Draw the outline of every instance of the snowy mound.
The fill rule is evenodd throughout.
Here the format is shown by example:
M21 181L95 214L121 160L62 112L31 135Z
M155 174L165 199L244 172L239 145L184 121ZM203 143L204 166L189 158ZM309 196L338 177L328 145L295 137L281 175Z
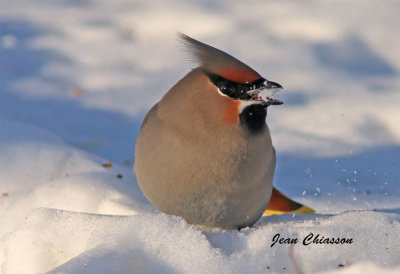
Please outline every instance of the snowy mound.
M0 126L0 147L3 152L0 158L1 170L0 186L3 193L1 199L1 216L0 264L3 273L33 273L51 271L55 273L130 273L184 272L191 273L262 273L266 271L293 272L295 263L306 272L329 270L373 259L374 263L384 266L394 266L400 264L398 234L400 230L400 212L378 211L354 211L336 215L288 215L264 217L254 227L236 231L201 231L187 224L181 218L158 213L146 202L136 184L129 168L115 167L104 167L105 160L68 146L55 136L29 126L1 121ZM299 241L293 246L292 260L286 238ZM344 238L352 243L324 244L324 238L334 242ZM278 241L272 246L277 237L282 238L282 243ZM318 233L320 241L314 242ZM325 259L316 261L316 257Z
M268 270L276 272L294 272L289 253L289 245L275 245L271 248L273 237L277 234L294 239L305 239L310 232L328 237L344 237L354 240L353 244L339 245L310 244L306 246L301 243L294 245L294 256L301 269L309 273L323 270L339 268L374 258L374 262L384 266L389 266L400 263L398 237L400 215L391 213L363 212L351 212L336 216L319 215L304 217L289 217L265 218L256 227L239 232L202 232L188 225L180 218L158 214L142 214L128 217L69 212L51 209L36 209L30 213L24 225L15 232L1 239L2 252L6 254L3 266L4 273L32 273L52 270L53 273L172 273L180 272L195 273L263 273ZM369 267L370 273L374 273L374 267ZM18 264L22 259L25 264ZM315 261L316 257L323 258Z
M73 211L109 214L134 214L150 206L136 186L125 182L134 182L134 177L129 169L114 168L110 169L102 167L108 162L95 156L68 146L55 136L47 132L25 125L7 122L0 120L0 149L2 153L0 159L0 211L2 223L0 227L0 236L16 228L24 221L27 214L32 208L43 207L59 208ZM123 178L118 178L119 174Z
M400 66L399 1L380 2L372 0L330 1L250 1L118 0L55 1L1 0L0 12L0 273L34 273L50 271L54 273L222 273L315 272L328 271L348 273L400 273L400 190L399 183L400 149L399 80ZM268 79L276 81L285 87L278 97L285 105L269 110L267 120L277 154L277 167L273 183L288 196L316 210L318 214L263 217L254 227L238 231L200 231L180 218L161 214L143 197L132 172L135 139L145 113L175 83L193 67L186 61L176 38L177 30L222 49L248 64ZM319 237L316 243L302 245L310 233ZM278 233L282 242L271 246ZM317 244L343 240L343 244Z

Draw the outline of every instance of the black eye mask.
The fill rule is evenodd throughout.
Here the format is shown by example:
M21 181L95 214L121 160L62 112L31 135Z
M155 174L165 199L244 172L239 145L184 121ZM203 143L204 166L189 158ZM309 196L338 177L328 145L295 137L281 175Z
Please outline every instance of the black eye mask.
M256 98L248 92L255 90L267 86L263 83L265 83L266 79L260 78L252 82L244 84L242 83L232 81L215 74L206 71L206 74L212 83L224 94L228 96L233 99L242 100L256 100Z
M272 92L272 94L283 87L279 84L262 78L262 77L254 81L245 84L229 80L223 77L213 73L205 71L206 74L210 80L220 91L222 93L233 99L238 100L256 101L260 102L263 106L276 105L280 105L284 103L271 97L273 96L269 95L265 96L265 92Z

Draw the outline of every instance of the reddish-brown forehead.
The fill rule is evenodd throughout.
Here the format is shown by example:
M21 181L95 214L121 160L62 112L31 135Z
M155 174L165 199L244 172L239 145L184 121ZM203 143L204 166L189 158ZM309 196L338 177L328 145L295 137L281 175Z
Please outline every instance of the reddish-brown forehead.
M215 73L227 79L235 82L244 83L249 83L261 78L261 74L260 76L256 71L252 70L246 70L234 68L235 69L225 69Z

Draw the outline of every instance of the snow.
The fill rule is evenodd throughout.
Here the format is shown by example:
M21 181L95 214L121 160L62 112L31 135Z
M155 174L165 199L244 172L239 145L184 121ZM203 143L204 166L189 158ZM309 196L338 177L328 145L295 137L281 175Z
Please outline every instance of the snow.
M400 45L398 31L400 6L398 1L270 1L152 1L103 0L23 1L2 0L0 8L0 273L131 273L188 272L193 273L294 272L296 262L303 272L356 273L400 273L400 189L399 185L400 143L400 90L398 49ZM159 213L142 195L132 171L135 139L145 113L178 80L194 66L188 61L175 35L178 30L226 51L250 65L268 79L282 84L285 89L276 96L286 104L270 108L267 117L278 159L275 184L289 196L315 209L315 215L286 215L263 217L254 227L238 231L202 231L187 224L180 218ZM303 245L301 240L311 232L326 237L352 238L354 242L348 245ZM271 247L273 237L277 234L299 240L296 245L278 244ZM102 166L112 162L112 167Z

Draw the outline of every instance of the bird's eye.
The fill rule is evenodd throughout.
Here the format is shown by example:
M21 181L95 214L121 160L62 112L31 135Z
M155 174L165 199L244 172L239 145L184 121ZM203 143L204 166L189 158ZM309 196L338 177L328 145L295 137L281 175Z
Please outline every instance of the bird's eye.
M235 90L234 86L227 84L223 85L222 84L219 88L222 93L228 96L232 96L233 95Z

